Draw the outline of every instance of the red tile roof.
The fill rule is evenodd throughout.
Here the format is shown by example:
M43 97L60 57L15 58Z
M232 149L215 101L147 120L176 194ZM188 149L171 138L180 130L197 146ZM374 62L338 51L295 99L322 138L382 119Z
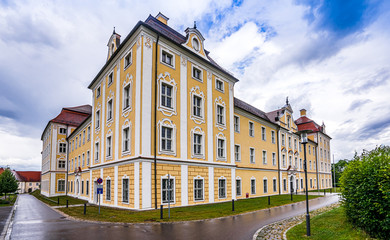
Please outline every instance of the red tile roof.
M4 171L4 169L2 168L0 168L0 173L1 175Z
M19 179L17 180L24 182L40 182L41 180L41 171L16 171L16 172L19 177Z
M64 109L72 111L84 113L89 114L93 113L92 112L92 106L88 104L84 105L74 107L70 107L64 108Z

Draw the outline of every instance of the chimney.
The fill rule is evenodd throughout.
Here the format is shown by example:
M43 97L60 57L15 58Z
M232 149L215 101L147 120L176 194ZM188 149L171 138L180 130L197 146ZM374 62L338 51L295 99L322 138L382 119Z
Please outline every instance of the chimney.
M165 24L166 25L168 25L168 22L169 18L164 15L160 12L159 12L156 17L156 19Z
M300 112L301 117L307 116L306 115L306 109L301 109Z

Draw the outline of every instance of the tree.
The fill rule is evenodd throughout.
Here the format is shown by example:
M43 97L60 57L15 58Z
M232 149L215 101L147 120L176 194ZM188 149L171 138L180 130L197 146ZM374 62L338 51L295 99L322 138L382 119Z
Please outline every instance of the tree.
M336 186L339 186L340 180L341 175L348 164L349 162L349 160L345 159L343 160L339 160L337 163L333 164L332 165L332 176L335 176L335 182Z
M11 193L15 192L18 188L18 184L16 179L15 177L9 169L6 169L0 176L0 192L5 194L5 199L7 193Z
M350 161L342 174L340 181L341 185L342 200L346 213L347 218L356 226L360 227L372 236L383 239L387 239L390 235L390 146L380 146L369 152L365 151L359 156L356 155L354 159Z

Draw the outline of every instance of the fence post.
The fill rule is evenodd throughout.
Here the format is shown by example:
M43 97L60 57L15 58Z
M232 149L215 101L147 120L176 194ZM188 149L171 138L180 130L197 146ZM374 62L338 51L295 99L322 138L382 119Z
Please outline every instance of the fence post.
M326 189L324 189L324 197L326 194Z
M66 200L66 208L68 208L68 200Z
M270 205L270 196L268 196L268 205Z
M232 211L235 211L234 204L234 199L232 199Z
M86 203L84 203L84 215L86 215Z
M163 219L163 205L160 205L160 219Z

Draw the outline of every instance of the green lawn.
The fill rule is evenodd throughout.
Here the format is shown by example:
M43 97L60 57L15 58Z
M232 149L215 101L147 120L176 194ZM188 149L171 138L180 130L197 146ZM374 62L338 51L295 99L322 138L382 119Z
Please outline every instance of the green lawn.
M310 224L311 222L311 237L306 237L306 221L305 221L289 230L287 233L287 239L290 240L302 239L335 240L357 240L372 239L364 231L354 227L346 218L345 213L343 207L339 207L330 211L312 218Z
M325 192L328 193L333 192L331 193L340 192L340 187L335 187L333 188L329 188L325 189ZM319 189L321 190L311 190L308 192L317 192L319 191L320 193L324 193L324 189Z
M160 219L160 210L138 211L118 209L117 208L101 207L101 212L99 216L97 206L88 206L86 215L83 214L83 207L62 208L58 209L69 215L79 218L84 219L111 222L155 222L178 221L183 221L205 219L215 218L249 212L261 209L288 204L305 200L305 195L294 195L292 202L289 195L277 195L271 197L271 205L268 205L268 198L266 197L246 199L235 201L235 212L232 211L232 203L230 202L184 207L171 208L171 218L168 220L168 211L167 206L164 206L164 219ZM319 196L309 196L310 200Z
M17 198L17 194L10 194L8 195L7 193L6 199L3 199L4 197L5 196L1 196L0 201L0 207L7 206L13 206L13 205Z
M68 204L70 205L79 204L83 204L87 202L87 201L82 200L67 196L50 197L46 197L40 194L40 190L37 190L31 193L30 194L34 196L40 200L51 206L58 206L58 200L59 198L59 205L66 205L66 200L68 200Z

